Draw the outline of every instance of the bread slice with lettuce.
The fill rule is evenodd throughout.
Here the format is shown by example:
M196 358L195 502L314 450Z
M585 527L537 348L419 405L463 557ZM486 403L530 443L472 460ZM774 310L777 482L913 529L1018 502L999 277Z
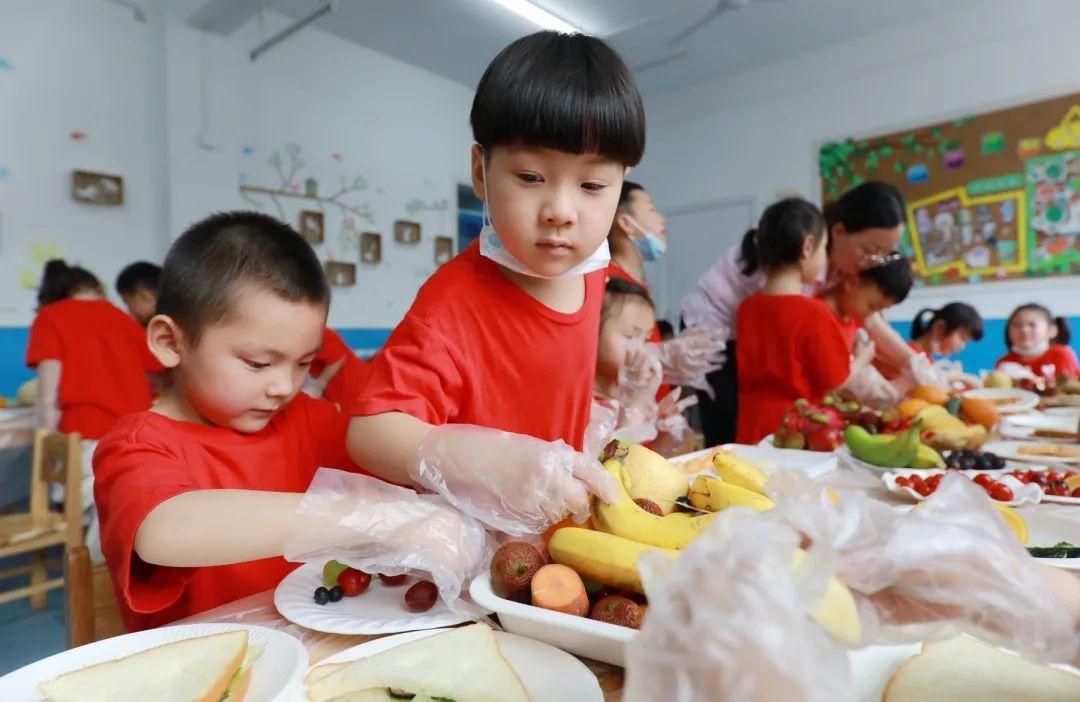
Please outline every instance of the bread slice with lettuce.
M924 644L922 653L905 661L889 679L882 702L1076 702L1080 699L1080 676L1067 670L1035 663L969 637L958 637L943 642Z
M242 702L251 678L251 668L261 652L261 647L248 645L248 632L243 629L212 635L185 639L156 647L122 658L97 664L62 675L53 680L38 684L46 702L232 702Z
M501 653L491 628L483 624L473 624L403 644L378 654L351 663L320 666L312 670L307 679L309 699L313 702L387 702L405 700L416 702L532 702L517 673Z

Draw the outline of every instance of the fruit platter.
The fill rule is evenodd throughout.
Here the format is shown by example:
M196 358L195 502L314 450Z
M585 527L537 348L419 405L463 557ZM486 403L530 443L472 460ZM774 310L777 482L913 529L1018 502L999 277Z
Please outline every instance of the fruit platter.
M883 481L890 492L907 496L917 501L923 501L936 491L947 473L955 473L963 476L980 486L995 503L1015 507L1027 504L1038 504L1044 495L1042 489L1037 485L1024 482L1014 475L1009 473L997 475L978 471L915 470L890 472L882 476Z

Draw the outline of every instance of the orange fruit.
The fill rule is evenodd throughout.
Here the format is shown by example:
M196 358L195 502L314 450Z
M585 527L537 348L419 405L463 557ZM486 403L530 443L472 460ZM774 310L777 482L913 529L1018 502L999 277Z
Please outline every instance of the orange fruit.
M962 403L960 409L960 415L962 419L981 425L988 431L992 430L994 426L998 423L1000 416L996 407L988 401L974 398L965 398Z
M929 385L917 387L911 394L911 398L922 400L930 404L945 405L948 400L948 396L946 392L937 386Z
M910 398L900 403L896 408L900 415L904 419L910 419L916 416L920 410L930 405L926 400L915 398Z

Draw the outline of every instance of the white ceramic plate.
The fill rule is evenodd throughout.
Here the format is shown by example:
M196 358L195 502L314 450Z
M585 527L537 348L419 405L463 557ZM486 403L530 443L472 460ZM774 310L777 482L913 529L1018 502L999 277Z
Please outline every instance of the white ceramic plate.
M981 399L994 403L1000 414L1011 414L1029 411L1037 407L1040 401L1039 397L1036 393L1016 388L981 388L968 391L961 395L966 398Z
M252 668L252 676L246 699L271 702L293 700L301 689L308 666L307 652L299 641L286 633L256 626L206 623L202 624L167 626L106 639L64 652L36 662L0 678L0 700L7 702L39 702L42 698L36 687L38 683L51 680L62 674L91 665L121 658L158 646L184 639L243 629L249 631L249 645L264 645L264 650Z
M1080 407L1073 407L1049 407L1043 410L1044 414L1052 416L1065 417L1072 417L1075 422L1080 416Z
M274 593L274 605L285 618L301 626L326 633L376 635L440 628L454 625L469 621L471 617L451 612L440 599L431 610L421 613L410 612L403 606L404 594L418 580L410 577L405 584L395 587L385 586L377 576L373 576L369 589L360 595L324 605L316 605L313 598L315 589L322 585L322 565L310 562L293 571L280 582Z
M1065 447L1067 445L1057 444L1038 439L1023 441L1001 441L988 443L982 447L981 451L994 453L1008 460L1045 465L1052 464L1065 464L1080 463L1080 456L1068 457L1062 457L1024 454L1019 452L1021 447L1039 444L1047 444ZM1075 447L1077 452L1080 453L1080 447ZM1066 447L1072 448L1072 444Z
M1011 507L1015 507L1027 504L1037 504L1045 497L1040 487L1032 484L1025 484L1013 476L1005 475L992 471L982 471L1009 487L1013 491L1014 500L998 503ZM904 495L921 502L927 499L912 488L896 484L896 479L901 476L909 477L913 475L918 475L925 479L936 474L945 474L950 471L940 469L930 470L910 470L902 469L883 474L882 479L889 491L896 494ZM962 473L971 479L981 471L953 471Z
M1031 439L1037 431L1048 431L1077 434L1077 415L1052 415L1039 412L1031 412L1025 414L1004 416L999 429L1003 436L1010 439ZM1035 441L1072 442L1068 439L1036 437Z
M572 656L549 645L509 633L496 631L495 636L500 650L519 676L533 702L603 702L604 697L596 677L583 663ZM325 664L350 662L374 655L411 641L439 634L439 630L399 634L365 643L346 650L321 662Z
M1044 514L1037 510L1027 510L1023 515L1029 530L1029 538L1027 546L1052 546L1063 541L1076 545L1080 545L1080 524L1056 514ZM1038 558L1039 562L1058 568L1076 571L1080 571L1080 558L1063 559L1059 558Z
M793 469L801 471L810 478L818 478L836 469L837 463L835 455L831 453L779 449L769 445L750 445L726 444L721 446L675 457L668 460L675 466L697 459L709 457L719 449L734 453L735 456L757 466L768 475L786 469ZM716 472L707 467L692 474Z

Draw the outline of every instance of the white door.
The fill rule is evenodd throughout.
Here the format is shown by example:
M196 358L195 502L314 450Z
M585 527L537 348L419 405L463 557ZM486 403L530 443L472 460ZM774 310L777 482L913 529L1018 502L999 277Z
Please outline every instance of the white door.
M699 277L732 247L739 246L746 231L755 225L754 201L751 197L684 208L668 213L666 229L668 251L659 262L645 264L646 278L653 295L658 319L667 319L677 327L681 312L681 299L695 287Z

